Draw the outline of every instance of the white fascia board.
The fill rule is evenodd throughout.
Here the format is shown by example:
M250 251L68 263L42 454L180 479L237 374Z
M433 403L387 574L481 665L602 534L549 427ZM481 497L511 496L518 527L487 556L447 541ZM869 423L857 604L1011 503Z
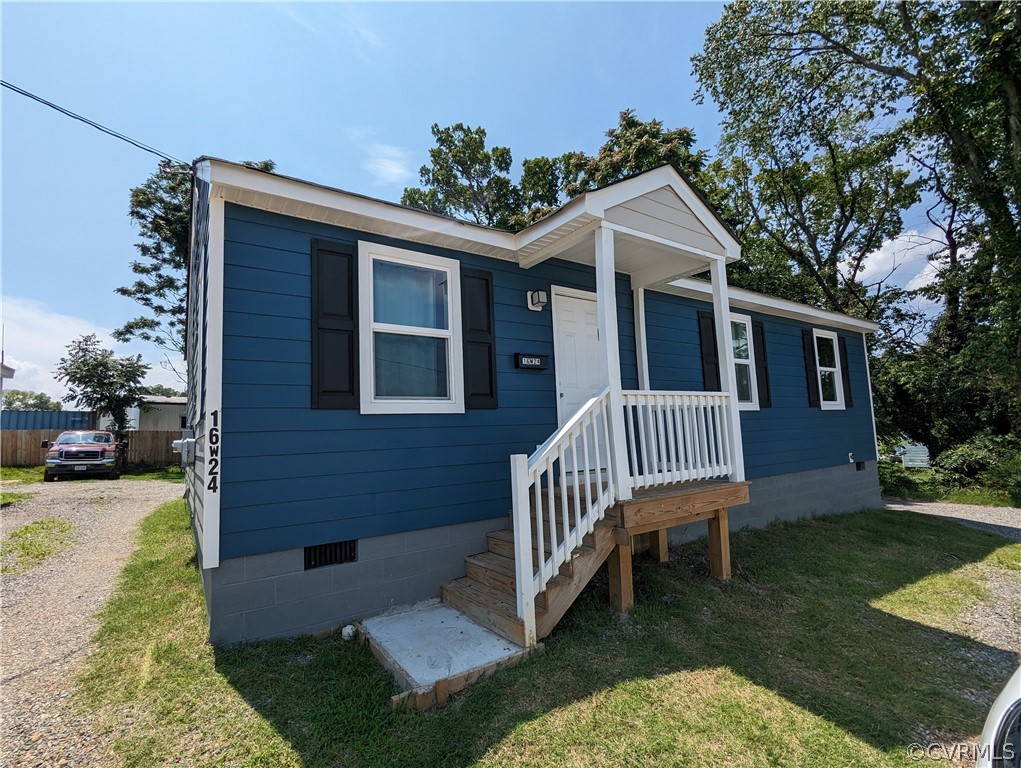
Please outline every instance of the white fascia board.
M583 225L553 242L523 256L519 256L518 264L521 268L526 269L556 256L592 234L603 223L598 218Z
M729 287L729 298L731 307L755 311L770 315L788 318L815 325L829 326L862 333L868 333L878 331L880 327L877 323L763 294L734 287ZM708 282L691 278L681 278L670 283L650 289L712 302L712 288Z
M283 176L275 175L218 160L204 160L200 165L209 163L212 173L211 183L292 201L296 201L405 227L409 229L409 239L415 239L412 233L416 231L462 239L466 242L507 250L509 258L514 258L515 237L513 233L472 224L445 217Z

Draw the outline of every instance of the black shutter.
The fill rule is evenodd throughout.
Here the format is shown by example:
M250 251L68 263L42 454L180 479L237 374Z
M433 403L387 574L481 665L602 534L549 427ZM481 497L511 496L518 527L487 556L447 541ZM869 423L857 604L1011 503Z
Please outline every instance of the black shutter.
M495 326L493 296L493 276L490 272L461 268L461 276L465 409L493 409L498 408L495 342Z
M771 392L768 374L768 365L765 340L764 324L760 321L752 320L753 343L755 359L754 360L759 408L771 408Z
M851 388L848 361L848 356L845 339L841 335L838 339L839 355L841 371L844 400L844 404L846 408L853 407L853 398Z
M312 240L312 407L320 409L354 409L358 407L357 396L358 364L357 313L357 255L354 245Z
M714 313L706 311L698 311L698 318L704 391L720 391L721 386L719 356L715 331Z
M804 357L809 407L820 408L821 406L814 336L812 331L803 329L802 333Z

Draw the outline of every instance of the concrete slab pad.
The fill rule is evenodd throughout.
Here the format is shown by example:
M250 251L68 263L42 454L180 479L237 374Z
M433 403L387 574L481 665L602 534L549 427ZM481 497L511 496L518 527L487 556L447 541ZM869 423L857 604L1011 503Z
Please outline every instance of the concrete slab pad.
M380 663L392 673L402 692L391 701L396 706L408 705L420 710L446 702L447 697L495 670L516 663L531 652L477 624L460 612L437 601L427 601L404 610L363 620L359 626L361 634Z

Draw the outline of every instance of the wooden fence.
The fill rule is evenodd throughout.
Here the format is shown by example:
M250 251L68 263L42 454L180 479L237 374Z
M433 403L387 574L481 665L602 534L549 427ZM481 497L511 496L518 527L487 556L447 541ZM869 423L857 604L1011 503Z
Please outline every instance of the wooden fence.
M0 466L43 466L46 451L40 447L43 440L54 440L60 432L53 430L3 430L0 434ZM181 430L171 431L136 431L128 434L127 464L143 464L161 467L180 464L180 456L172 452L172 441L181 438Z

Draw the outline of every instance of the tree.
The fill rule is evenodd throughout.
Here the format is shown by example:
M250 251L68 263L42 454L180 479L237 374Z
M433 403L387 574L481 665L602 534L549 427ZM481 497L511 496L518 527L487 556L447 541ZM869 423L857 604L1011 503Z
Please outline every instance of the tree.
M67 355L59 360L55 376L68 387L68 394L63 397L63 402L74 402L80 407L99 413L110 413L116 432L121 432L128 428L128 409L139 406L144 390L142 382L150 366L142 362L140 355L116 358L111 350L102 349L96 336L92 334L75 339L67 346Z
M142 388L143 395L166 397L187 397L186 392L173 389L164 385L158 384L153 385L147 385Z
M406 188L401 199L402 204L445 215L466 219L485 226L508 228L511 216L520 209L519 192L508 176L512 163L511 151L505 147L485 148L487 132L482 127L474 128L459 123L441 129L437 123L430 128L437 145L429 151L431 164L420 167L420 181L426 189Z
M132 285L117 288L116 293L133 299L145 308L145 313L129 321L113 332L113 338L122 342L139 339L152 343L165 352L183 356L185 346L187 273L190 239L192 177L187 170L162 167L142 184L130 191L129 216L139 229L142 240L135 245L142 259L131 262L131 270L138 277ZM272 160L256 162L244 161L245 166L269 172L276 168ZM174 370L183 382L187 379L184 372L175 370L168 353L164 365Z
M892 164L914 162L916 180L937 203L928 212L947 234L946 247L932 259L941 271L933 293L946 300L946 310L922 347L903 356L892 379L907 388L909 382L951 381L995 397L999 404L971 429L1021 429L1021 244L1021 4L1007 2L945 3L928 0L908 3L820 2L769 4L740 0L726 7L719 22L708 28L703 53L693 59L703 96L711 96L726 113L723 147L757 162L780 147L778 170L791 160L814 158L820 138L850 130L862 148L880 148ZM962 397L940 399L943 442L961 439L961 427ZM916 413L910 420L919 425L934 416ZM1006 421L995 415L1005 408Z
M516 185L509 176L513 165L511 149L504 147L485 148L486 130L460 124L444 128L434 124L431 129L437 146L430 150L431 164L420 168L421 188L408 187L403 191L402 204L487 225L517 231L548 215L575 196L630 176L671 162L688 175L697 175L704 166L705 158L703 152L692 152L696 137L691 129L682 127L667 131L660 120L640 121L632 109L620 112L617 125L606 132L606 141L595 155L576 150L556 157L541 156L524 160L519 181Z
M13 389L4 389L2 399L3 410L20 411L44 410L53 411L59 411L62 407L60 401L54 400L44 393Z

